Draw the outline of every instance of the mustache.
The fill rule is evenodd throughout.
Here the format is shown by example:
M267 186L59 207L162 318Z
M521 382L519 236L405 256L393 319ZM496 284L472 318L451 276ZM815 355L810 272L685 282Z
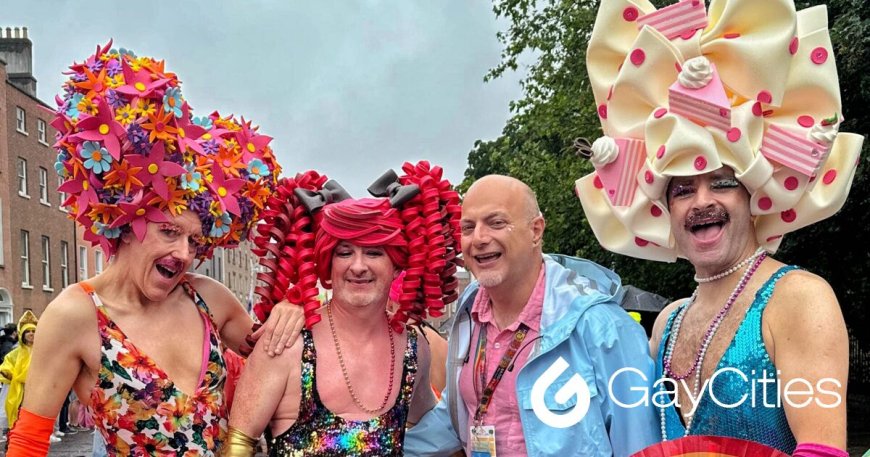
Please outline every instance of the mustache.
M689 230L698 225L705 223L716 222L726 223L731 220L729 213L723 208L708 208L701 210L693 210L686 218L684 225L685 229Z

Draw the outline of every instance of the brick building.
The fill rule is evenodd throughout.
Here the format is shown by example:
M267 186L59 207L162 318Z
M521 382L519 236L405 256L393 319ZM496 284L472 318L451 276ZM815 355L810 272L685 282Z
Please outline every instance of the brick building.
M0 233L2 237L2 249L0 253L0 324L16 320L25 309L31 309L39 316L48 303L67 285L76 282L75 260L76 242L75 225L60 206L63 198L56 190L59 180L54 168L56 154L51 146L55 137L55 130L50 126L52 107L38 99L36 93L36 80L32 74L32 44L27 35L27 29L11 28L0 30L0 135Z
M258 259L251 251L253 244L249 241L243 241L238 248L230 249L217 248L212 258L197 266L194 271L217 280L229 288L240 302L247 307L258 266Z

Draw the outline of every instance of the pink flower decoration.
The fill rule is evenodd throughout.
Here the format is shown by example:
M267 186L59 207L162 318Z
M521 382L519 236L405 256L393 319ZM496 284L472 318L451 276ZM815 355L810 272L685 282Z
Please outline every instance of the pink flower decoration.
M214 198L219 201L223 210L227 211L236 216L240 216L240 209L237 198L239 189L244 186L245 180L236 178L232 179L227 179L223 171L220 167L212 167L212 174L213 178L211 182L205 182L213 194Z
M124 74L125 84L116 89L117 92L134 97L134 101L139 98L148 97L153 92L166 86L170 79L162 78L153 79L151 70L143 68L138 71L134 71L127 62L126 58L122 60L122 70Z
M73 195L79 195L76 199L77 211L77 217L87 213L89 206L93 203L100 202L95 190L102 188L101 182L97 179L93 173L88 173L84 175L80 174L68 180L58 187L58 191Z
M243 161L246 163L255 158L261 158L263 149L272 139L271 137L259 134L252 130L250 121L245 121L243 117L240 124L241 129L235 133L238 143L242 149L243 153Z
M123 213L111 224L111 228L117 228L129 223L135 235L141 242L144 238L148 222L169 222L169 218L161 211L152 205L146 203L152 199L150 192L147 199L141 190L130 202L119 202L119 206Z
M103 98L99 98L98 105L98 112L96 116L89 116L79 121L77 127L82 131L70 137L76 139L98 141L102 141L109 152L115 161L120 161L121 147L119 138L126 138L126 131L122 124L115 120L112 110Z
M178 131L177 137L179 150L183 152L189 148L200 154L205 154L199 141L203 135L207 133L206 129L189 121L191 120L189 113L190 107L185 101L182 107L182 116L175 120L176 127Z
M143 167L136 176L145 186L151 185L154 189L155 193L165 200L169 199L169 190L166 181L166 177L177 177L187 172L183 167L175 162L165 160L165 147L162 141L156 141L147 155L131 154L126 156L126 159L133 167Z

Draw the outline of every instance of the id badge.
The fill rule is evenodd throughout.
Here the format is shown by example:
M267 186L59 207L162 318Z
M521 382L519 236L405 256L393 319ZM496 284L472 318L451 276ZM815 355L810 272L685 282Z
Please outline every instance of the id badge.
M470 435L471 439L471 457L496 457L495 431L494 426L472 426Z

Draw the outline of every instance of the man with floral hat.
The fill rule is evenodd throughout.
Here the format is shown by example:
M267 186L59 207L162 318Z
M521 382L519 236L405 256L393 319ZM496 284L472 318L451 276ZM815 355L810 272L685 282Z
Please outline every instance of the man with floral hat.
M690 435L721 435L757 441L785 452L803 455L846 455L846 388L849 340L836 296L824 279L770 258L785 234L833 215L843 204L850 188L863 137L837 131L842 118L838 81L824 6L796 12L792 1L713 0L707 10L703 2L685 0L657 10L646 1L606 0L601 4L589 45L587 65L604 133L590 148L595 172L577 181L576 190L593 231L604 248L633 257L663 261L684 257L695 267L696 292L688 299L674 302L659 315L650 344L657 370L650 401L658 409L663 441Z
M215 455L225 437L227 413L224 401L226 366L222 355L225 345L239 353L252 343L251 319L227 288L212 279L187 272L195 260L208 258L216 247L232 248L245 240L273 189L280 169L268 145L269 140L247 121L214 115L193 119L190 106L181 96L179 78L165 70L163 61L110 49L110 43L82 63L71 65L53 125L59 130L57 171L64 180L59 189L70 196L64 204L85 231L85 237L112 258L103 273L64 290L44 311L34 349L28 386L18 423L10 434L9 456L46 455L53 421L71 387L92 413L110 455ZM279 352L301 324L301 312L283 303L265 325L269 351Z

